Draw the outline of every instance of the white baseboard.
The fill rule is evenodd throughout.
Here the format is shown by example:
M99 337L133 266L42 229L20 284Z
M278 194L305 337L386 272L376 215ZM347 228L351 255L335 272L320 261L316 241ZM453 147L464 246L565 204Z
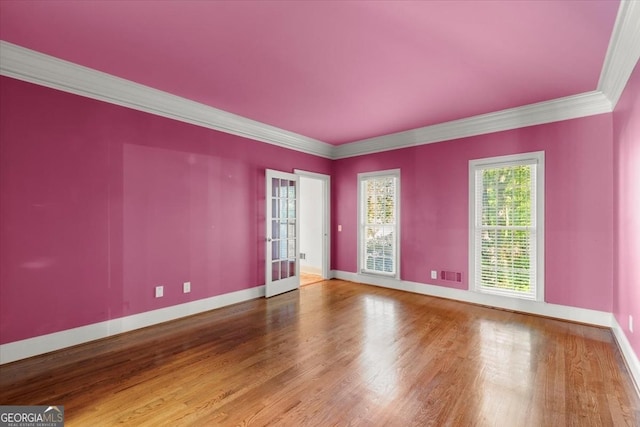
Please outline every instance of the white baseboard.
M322 268L311 266L307 266L309 265L303 266L301 264L300 271L302 273L317 275L322 275Z
M607 312L540 302L514 299L495 295L490 295L464 290L381 277L341 271L334 271L334 277L340 279L366 284L384 287L421 294L505 309L577 322L607 327L612 327L612 314Z
M0 345L0 364L4 364L68 347L111 336L160 323L265 296L264 285L252 288L129 316ZM414 282L364 275L343 271L331 270L328 278L333 278L416 293L517 311L611 328L640 396L640 362L618 322L611 313L559 305L529 301L512 301L507 298Z
M625 334L612 313L534 301L516 300L499 296L480 294L475 292L389 278L366 275L356 273L332 270L331 274L333 278L416 293L510 310L599 326L611 328L636 387L636 390L640 397L640 362Z
M247 289L159 309L124 317L31 338L0 345L0 364L4 364L68 347L107 337L191 315L265 296L264 285Z
M612 317L612 330L628 369L635 384L636 391L640 397L640 361L638 357L635 353L623 330L614 315Z

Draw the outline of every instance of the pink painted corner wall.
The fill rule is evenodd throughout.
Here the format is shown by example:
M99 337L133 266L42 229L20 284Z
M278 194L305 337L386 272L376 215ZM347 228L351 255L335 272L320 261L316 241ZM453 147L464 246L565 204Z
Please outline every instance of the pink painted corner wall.
M615 311L621 326L628 313L638 318L638 269L632 270L633 276L618 275L616 299L613 292L614 152L612 138L615 121L617 160L632 161L615 176L622 182L618 196L617 236L628 234L630 243L637 242L638 227L618 218L637 200L638 188L631 175L640 169L630 155L638 152L638 74L637 70L613 117L608 114L335 161L331 161L6 78L0 80L0 344L256 286L263 283L264 269L263 220L264 168L291 170L297 168L332 174L332 269L356 272L356 175L361 172L400 167L402 175L402 279L467 289L468 159L540 150L546 151L546 302L605 311ZM430 269L461 271L463 284L429 279ZM637 249L622 250L618 239L618 265L637 266ZM165 285L165 298L154 299L153 286ZM181 282L192 281L192 294L181 294ZM636 219L640 210L636 203L630 211ZM639 343L630 336L637 353Z
M640 66L636 65L635 69L613 113L615 178L615 244L614 248L615 260L614 302L613 312L619 324L622 328L636 355L640 358ZM630 332L628 320L630 315L634 318L634 332Z
M290 171L295 168L324 173L331 172L331 161L97 101L2 77L0 81L0 270L0 343L10 342L257 286L264 283L264 168ZM165 297L154 299L154 285L165 285ZM192 293L182 294L183 281L192 281Z
M396 168L401 168L401 279L468 290L468 160L473 159L533 151L545 150L546 174L545 222L546 228L545 253L545 299L548 303L612 312L613 249L613 176L612 119L609 114L531 127L340 160L334 166L333 182L334 186L332 254L334 270L357 272L357 173ZM462 283L429 279L431 269L462 272ZM338 224L343 230L337 233Z

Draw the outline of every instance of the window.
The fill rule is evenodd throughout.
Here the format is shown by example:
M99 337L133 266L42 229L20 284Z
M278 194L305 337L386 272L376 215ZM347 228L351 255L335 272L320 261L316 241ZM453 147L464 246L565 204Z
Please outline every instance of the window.
M358 194L359 202L359 271L363 273L370 273L391 276L399 278L399 216L400 194L400 170L389 170L378 172L358 174L359 190Z
M470 269L470 289L480 292L541 301L544 293L544 152L537 152L516 155L470 161L469 168L470 190Z

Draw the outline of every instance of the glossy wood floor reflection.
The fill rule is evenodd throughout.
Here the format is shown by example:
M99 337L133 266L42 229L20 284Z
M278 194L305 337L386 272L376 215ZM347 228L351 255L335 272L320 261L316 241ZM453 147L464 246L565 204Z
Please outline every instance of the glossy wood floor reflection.
M519 314L408 293L338 281L324 281L268 300L260 299L0 367L0 404L64 404L67 426L179 426L244 425L323 426L340 425L385 426L640 426L640 403L609 330Z

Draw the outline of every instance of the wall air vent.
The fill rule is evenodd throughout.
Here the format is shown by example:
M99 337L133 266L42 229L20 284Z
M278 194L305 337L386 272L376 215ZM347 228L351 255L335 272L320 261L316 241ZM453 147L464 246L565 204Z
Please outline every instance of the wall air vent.
M459 272L445 271L441 271L440 278L442 280L461 282L462 280L462 274Z

